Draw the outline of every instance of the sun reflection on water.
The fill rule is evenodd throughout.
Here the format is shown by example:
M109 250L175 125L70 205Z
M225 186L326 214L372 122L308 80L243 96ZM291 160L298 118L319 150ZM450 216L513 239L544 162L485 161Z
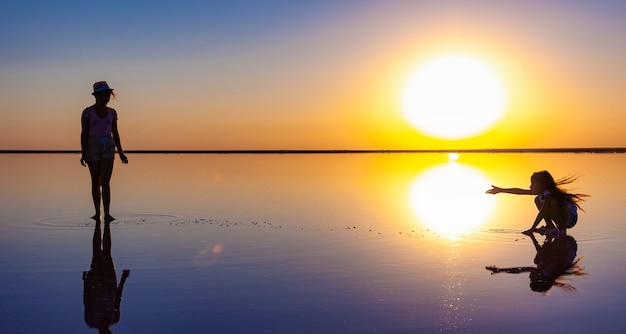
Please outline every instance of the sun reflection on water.
M451 158L448 163L431 167L420 174L410 186L410 205L420 222L429 228L448 238L452 239L486 222L493 210L495 204L492 196L484 196L485 189L489 188L490 182L481 171L471 166L459 163Z

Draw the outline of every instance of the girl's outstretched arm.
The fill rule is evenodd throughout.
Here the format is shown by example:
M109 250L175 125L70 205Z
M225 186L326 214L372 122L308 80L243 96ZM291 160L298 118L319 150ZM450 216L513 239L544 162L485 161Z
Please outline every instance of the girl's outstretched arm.
M533 193L530 189L512 188L503 188L492 185L492 188L486 191L486 193L491 194L506 193L510 194L523 195L533 195Z

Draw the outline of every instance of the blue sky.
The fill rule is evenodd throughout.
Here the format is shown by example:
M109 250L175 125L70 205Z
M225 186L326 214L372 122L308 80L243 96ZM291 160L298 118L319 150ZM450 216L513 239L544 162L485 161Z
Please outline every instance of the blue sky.
M0 16L0 108L6 121L0 127L0 149L69 149L77 147L77 115L93 101L89 93L93 82L106 79L115 88L119 99L110 104L120 113L120 127L127 149L159 148L228 149L338 148L371 149L457 147L626 146L622 134L625 103L620 90L626 82L626 71L622 63L626 56L626 3L618 1L202 1L112 1L100 3L77 1L5 1ZM485 135L454 142L429 138L407 125L400 115L398 101L408 76L421 62L447 51L480 57L502 75L510 95L505 119ZM50 127L60 132L43 142L31 134L46 133ZM558 131L548 130L557 122L568 123Z
M1 43L10 46L0 56L3 64L26 64L30 62L50 60L62 62L74 58L94 58L113 49L117 53L110 56L114 58L175 55L198 52L209 52L217 45L221 48L231 45L268 37L274 34L281 34L307 22L328 15L337 15L352 2L346 1L338 4L328 1L133 1L111 1L100 3L77 1L15 1L4 9L0 26L3 32Z

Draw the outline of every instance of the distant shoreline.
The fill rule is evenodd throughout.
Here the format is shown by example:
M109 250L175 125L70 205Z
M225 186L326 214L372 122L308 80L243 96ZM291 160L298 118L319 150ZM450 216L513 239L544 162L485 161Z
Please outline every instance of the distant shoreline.
M517 148L495 149L405 149L383 150L352 150L348 149L344 150L275 150L126 150L125 153L134 154L382 154L413 153L417 154L424 153L610 153L626 153L626 148L618 147L616 148ZM80 154L80 150L0 150L0 154Z

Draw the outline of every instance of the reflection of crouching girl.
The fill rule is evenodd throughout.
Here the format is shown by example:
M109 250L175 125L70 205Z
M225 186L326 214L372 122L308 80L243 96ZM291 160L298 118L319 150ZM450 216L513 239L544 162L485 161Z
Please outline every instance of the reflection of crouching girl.
M536 195L535 202L539 212L531 228L524 232L530 232L534 231L542 232L549 229L559 228L551 233L555 236L565 232L567 228L572 228L576 223L578 219L578 213L577 211L580 207L578 203L588 195L567 193L561 186L572 182L576 179L569 177L555 181L549 172L545 171L532 174L530 189L510 188L502 188L494 186L486 192L490 194L506 193L522 195ZM546 222L545 228L534 230L542 219Z
M572 285L562 282L561 278L571 275L580 276L586 275L580 263L581 258L576 259L577 251L577 242L572 236L561 236L555 239L547 238L543 245L539 244L532 233L530 236L537 252L534 259L535 267L517 267L501 268L494 266L489 266L485 268L493 274L502 273L508 273L517 274L529 271L530 285L531 290L538 292L546 292L554 286L561 288L567 291L572 292L576 290Z
M554 284L567 290L571 291L575 290L572 286L564 283L557 282L558 278L565 275L576 273L578 261L575 261L577 250L577 242L570 236L564 236L554 239L547 239L541 247L537 247L537 254L533 262L538 266L532 271L529 276L531 280L530 287L533 291L542 292L548 291Z

